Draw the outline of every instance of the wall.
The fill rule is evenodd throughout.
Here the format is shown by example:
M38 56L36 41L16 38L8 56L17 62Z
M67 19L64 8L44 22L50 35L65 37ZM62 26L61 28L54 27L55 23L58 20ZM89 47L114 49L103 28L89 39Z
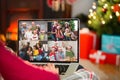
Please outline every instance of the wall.
M87 15L89 14L89 9L93 7L92 6L93 1L96 1L94 0L76 0L76 1L72 6L72 17L74 17L79 14L81 13L85 13L83 14Z

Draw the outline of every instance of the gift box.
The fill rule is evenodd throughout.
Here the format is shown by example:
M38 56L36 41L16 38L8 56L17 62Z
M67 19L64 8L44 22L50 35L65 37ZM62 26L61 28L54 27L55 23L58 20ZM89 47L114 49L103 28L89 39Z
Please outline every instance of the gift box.
M120 36L111 35L107 35L103 34L102 37L102 43L101 47L102 51L107 52L109 55L109 53L112 54L120 54Z
M105 54L106 56L106 63L116 65L118 65L116 66L120 65L120 55L116 54L107 53Z
M79 48L80 52L80 58L88 59L89 53L90 50L93 49L93 45L92 47L93 43L93 39L92 35L86 34L80 34L80 48L79 46L80 50Z
M105 53L99 50L91 50L89 56L90 61L94 63L100 64L104 64L106 59L106 57Z
M80 42L80 48L79 46L80 54L80 58L88 59L89 58L89 54L90 50L95 48L96 46L96 34L88 30L80 30L80 35L79 33L80 37L79 36L80 40L79 38Z

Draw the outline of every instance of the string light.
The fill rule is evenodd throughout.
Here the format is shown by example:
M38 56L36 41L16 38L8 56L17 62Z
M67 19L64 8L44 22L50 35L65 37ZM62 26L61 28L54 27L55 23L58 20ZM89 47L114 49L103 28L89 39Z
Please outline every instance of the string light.
M88 18L91 18L91 15L88 15Z
M91 24L93 22L90 20L88 20L88 24Z
M120 4L117 5L120 7Z
M101 23L104 24L105 24L105 20L102 18L101 19Z
M93 9L96 9L96 6L92 6Z
M111 9L114 9L113 5L112 7L111 5Z
M102 0L100 1L105 2L107 0Z
M94 1L93 4L92 8L95 9L96 9L96 3Z
M116 12L116 16L120 16L120 14L117 10Z
M96 16L93 16L93 19L96 19Z
M105 24L105 22L106 21L102 20L102 24Z
M105 8L109 7L108 6L108 4L106 4L102 7Z
M90 13L91 16L93 16L93 13Z
M89 12L92 13L94 11L91 9L89 9Z
M108 16L110 17L110 19L114 18L111 16L113 15Z

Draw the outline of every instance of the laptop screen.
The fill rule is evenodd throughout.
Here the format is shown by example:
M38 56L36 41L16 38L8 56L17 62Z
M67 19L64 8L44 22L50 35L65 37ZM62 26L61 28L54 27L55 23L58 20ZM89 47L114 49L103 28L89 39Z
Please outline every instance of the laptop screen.
M44 62L63 63L78 62L79 60L79 28L80 24L79 19L73 19L69 18L71 19L49 19L31 20L19 20L18 23L18 31L19 49L19 55L22 59L27 60L31 62L35 62L39 63Z

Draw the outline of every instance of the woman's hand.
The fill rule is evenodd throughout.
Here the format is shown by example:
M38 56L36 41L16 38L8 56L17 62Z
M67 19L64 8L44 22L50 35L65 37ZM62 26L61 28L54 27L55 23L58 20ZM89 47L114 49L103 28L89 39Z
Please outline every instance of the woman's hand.
M53 63L48 63L47 65L43 66L46 71L49 71L54 73L59 74L59 72L58 67L57 69Z

